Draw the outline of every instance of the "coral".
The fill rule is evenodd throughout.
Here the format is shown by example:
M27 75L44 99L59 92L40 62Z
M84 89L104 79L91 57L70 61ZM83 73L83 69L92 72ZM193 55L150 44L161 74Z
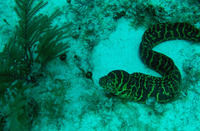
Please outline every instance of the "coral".
M82 14L80 15L86 15L90 10L88 9L92 9L95 5L96 2L95 1L87 0L74 0L72 9L74 10L74 13L75 11L78 15Z
M184 61L183 66L183 68L185 72L186 73L189 80L189 81L194 82L196 82L200 80L200 68L199 70L200 62L200 54L197 53L193 55Z
M200 54L198 53L194 53L196 54L193 54L184 61L183 65L183 69L186 74L187 75L183 78L182 82L182 86L181 88L182 92L182 96L186 96L188 91L192 91L197 94L200 95L199 84L200 86L200 68L199 70L200 62Z
M159 0L157 1L145 1L137 0L132 3L132 6L125 6L124 8L126 9L126 13L125 17L127 17L131 19L130 25L136 29L141 26L145 26L147 29L150 25L154 24L168 22L186 22L191 24L195 24L198 22L199 14L200 14L199 9L199 3L195 5L196 4L190 4L194 2L190 1L182 1L184 2L175 1L173 2L170 0L163 2Z

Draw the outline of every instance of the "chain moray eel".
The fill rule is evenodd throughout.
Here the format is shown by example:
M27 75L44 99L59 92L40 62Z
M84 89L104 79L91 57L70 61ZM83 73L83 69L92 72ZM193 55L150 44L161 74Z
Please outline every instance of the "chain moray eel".
M158 72L163 77L157 77L140 73L136 73L130 74L125 71L121 70L116 70L112 71L107 75L100 78L99 83L101 87L110 92L120 97L140 102L145 103L148 98L151 97L155 98L159 103L166 103L172 101L177 95L179 91L179 88L181 84L181 76L180 72L174 63L172 59L165 55L158 52L152 50L155 46L162 42L169 40L179 39L188 40L195 42L200 42L200 30L191 25L187 23L163 23L154 25L147 29L143 35L142 40L140 44L139 51L140 56L144 64L148 65L152 69Z

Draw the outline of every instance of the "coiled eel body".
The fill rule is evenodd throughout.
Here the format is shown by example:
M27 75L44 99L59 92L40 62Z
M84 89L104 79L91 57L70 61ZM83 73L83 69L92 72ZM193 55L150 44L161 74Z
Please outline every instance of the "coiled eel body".
M112 71L107 75L100 78L99 83L101 87L112 93L121 97L140 102L146 102L147 98L153 97L160 103L166 103L173 100L179 92L179 88L181 84L181 76L180 72L174 63L172 59L165 55L158 52L152 50L155 46L162 42L170 40L179 39L187 40L195 42L200 42L200 30L191 25L187 23L163 23L154 25L147 29L143 35L142 40L140 44L139 53L142 60L144 64L148 65L148 66L163 76L161 77L157 77L141 73L136 73L130 74L125 71L121 70L116 70Z

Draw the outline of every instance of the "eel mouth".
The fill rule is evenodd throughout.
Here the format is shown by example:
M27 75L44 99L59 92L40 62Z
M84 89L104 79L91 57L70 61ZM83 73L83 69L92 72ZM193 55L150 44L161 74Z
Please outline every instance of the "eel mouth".
M106 85L106 76L104 76L100 78L99 80L99 84L102 88L103 87Z
M111 82L109 82L111 79L110 80L108 76L104 76L99 79L99 84L103 89L112 93L115 93L115 88L112 86L108 84Z

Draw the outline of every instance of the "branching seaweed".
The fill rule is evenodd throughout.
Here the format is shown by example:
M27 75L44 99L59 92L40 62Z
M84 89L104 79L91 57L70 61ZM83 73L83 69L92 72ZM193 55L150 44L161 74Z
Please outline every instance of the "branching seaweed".
M69 47L70 46L59 41L68 37L69 36L63 36L64 31L63 33L62 29L63 27L58 28L56 27L52 28L54 29L47 30L45 34L39 38L39 45L37 47L36 53L38 53L37 57L36 57L35 61L41 63L43 65L44 65L49 61L59 56L61 56L60 55L64 48L65 49ZM51 32L53 31L54 33Z
M38 112L39 105L37 101L26 93L32 89L34 84L32 83L36 83L39 76L42 70L48 62L54 59L65 52L69 45L63 42L68 36L65 34L69 34L65 30L70 24L60 27L56 26L52 26L52 21L62 13L58 10L55 10L51 15L47 15L39 14L40 9L41 9L47 5L47 2L32 0L15 0L16 4L15 11L20 19L16 27L16 31L13 35L9 40L2 52L0 52L0 117L0 130L29 130L34 120L37 116L39 111ZM38 70L34 69L35 65L40 65ZM48 104L45 106L49 106Z
M17 7L16 5L15 11L20 19L18 25L16 29L15 37L11 38L9 43L5 46L4 50L0 55L0 75L1 81L12 82L15 80L20 80L24 79L29 82L35 82L37 78L38 73L31 74L33 65L36 63L42 64L41 68L45 66L49 61L55 58L68 48L68 44L62 42L60 41L68 37L66 31L62 31L66 26L60 27L56 27L58 26L52 27L52 20L61 14L60 10L56 10L53 14L49 16L38 13L40 9L47 5L47 2L41 1L35 4L33 0L15 0Z

